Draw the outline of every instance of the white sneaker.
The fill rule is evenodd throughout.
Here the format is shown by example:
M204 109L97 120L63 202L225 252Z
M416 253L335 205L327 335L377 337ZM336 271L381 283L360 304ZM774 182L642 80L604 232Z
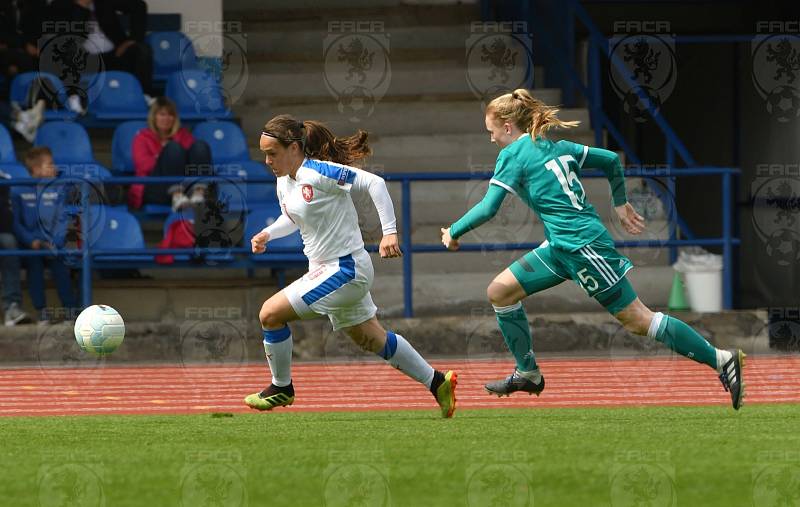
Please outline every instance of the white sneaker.
M67 102L67 108L72 111L80 115L85 115L86 111L83 107L79 96L74 94L68 97Z
M14 130L23 136L29 143L33 143L35 139L36 133L36 128L31 126L26 120L21 118L14 122L13 126Z
M180 194L176 193L177 194L173 194L172 205L172 210L176 212L190 205L191 203L190 199L185 195L181 193Z
M28 317L26 313L20 309L18 303L12 302L5 311L4 316L4 320L5 326L11 327L27 319Z
M44 110L46 105L43 100L39 100L33 107L27 110L18 110L13 113L16 118L14 125L14 129L18 132L29 142L33 143L38 129L44 120Z
M193 205L199 205L204 203L205 199L204 190L202 191L197 191L193 192L191 197L189 202Z

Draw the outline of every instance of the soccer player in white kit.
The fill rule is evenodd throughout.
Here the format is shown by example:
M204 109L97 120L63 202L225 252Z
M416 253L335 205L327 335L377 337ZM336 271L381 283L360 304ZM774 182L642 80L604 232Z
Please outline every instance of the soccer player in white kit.
M366 132L359 131L351 137L336 138L326 126L316 121L298 121L287 115L279 115L265 124L260 140L260 148L277 179L277 191L282 213L275 222L251 238L252 253L264 253L268 241L286 236L299 229L304 243L304 253L309 260L309 270L305 275L271 297L263 304L259 316L263 331L265 353L272 375L271 384L260 392L246 396L245 403L253 409L265 410L292 404L295 397L291 374L292 338L287 322L327 315L335 330L342 330L363 349L377 354L393 366L428 388L439 404L443 417L452 417L456 405L455 391L458 375L453 371L441 372L434 370L402 336L383 328L375 316L377 311L370 294L374 273L370 257L365 249L351 192L368 192L378 211L383 231L379 252L382 258L401 257L392 202L383 178L349 165L370 155Z

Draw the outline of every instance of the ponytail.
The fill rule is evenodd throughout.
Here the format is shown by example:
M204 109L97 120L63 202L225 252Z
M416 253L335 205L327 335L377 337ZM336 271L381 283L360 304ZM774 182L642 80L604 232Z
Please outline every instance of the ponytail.
M563 128L572 128L579 125L580 121L562 121L557 117L558 107L549 106L540 100L533 97L527 89L519 88L510 93L504 94L492 100L487 107L486 114L490 114L501 121L511 123L521 130L531 135L532 139L545 135L547 131L554 127Z
M295 142L299 143L302 151L307 157L320 160L333 162L345 165L350 165L371 155L372 151L368 144L368 132L359 129L353 136L341 138L335 137L329 128L321 122L311 120L303 121L297 121L289 115L279 115L267 122L261 134L276 138L282 146L287 147Z

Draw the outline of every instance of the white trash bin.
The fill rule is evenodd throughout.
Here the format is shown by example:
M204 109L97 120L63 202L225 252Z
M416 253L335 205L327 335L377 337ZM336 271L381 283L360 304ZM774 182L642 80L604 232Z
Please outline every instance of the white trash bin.
M722 274L723 264L721 255L712 254L701 249L681 251L678 260L672 267L682 275L687 293L688 302L692 310L698 312L720 312L722 308Z

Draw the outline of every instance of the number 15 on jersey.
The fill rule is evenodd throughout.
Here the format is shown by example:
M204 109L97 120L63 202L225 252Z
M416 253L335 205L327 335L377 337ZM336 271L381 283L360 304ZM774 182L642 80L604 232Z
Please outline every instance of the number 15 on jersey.
M572 155L562 155L556 159L552 159L545 163L545 168L554 173L560 184L564 192L568 197L573 207L582 211L585 197L585 191L575 172L571 170L569 164L570 162L577 163ZM580 190L580 195L577 195L571 188L573 181L577 184Z

